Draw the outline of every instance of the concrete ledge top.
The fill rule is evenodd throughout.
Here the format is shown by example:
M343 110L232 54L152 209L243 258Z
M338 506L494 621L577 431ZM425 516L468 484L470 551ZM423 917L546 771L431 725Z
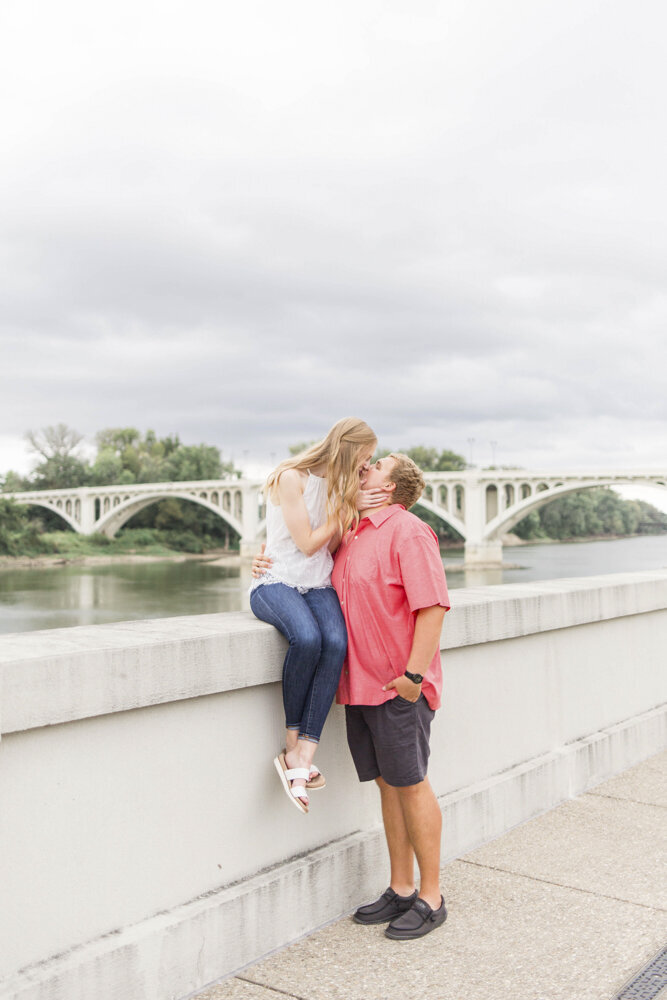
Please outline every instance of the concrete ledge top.
M667 608L667 569L539 581L528 584L512 584L454 590L450 596L453 606L445 620L443 649L499 640L654 611Z
M285 641L272 627L256 620L249 611L138 621L11 634L0 637L0 732L7 733L280 681ZM667 570L663 570L454 590L451 594L452 608L445 618L441 648L452 649L667 609Z

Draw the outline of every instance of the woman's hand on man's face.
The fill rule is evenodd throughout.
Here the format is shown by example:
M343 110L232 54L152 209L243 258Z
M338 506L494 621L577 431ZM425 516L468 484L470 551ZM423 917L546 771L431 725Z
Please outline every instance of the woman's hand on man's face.
M357 495L356 503L357 509L360 511L377 507L385 503L387 499L387 492L381 489L375 488L368 490L360 489Z
M264 542L261 547L260 552L253 557L252 566L252 576L255 578L261 578L273 564L271 557L264 555L266 545Z

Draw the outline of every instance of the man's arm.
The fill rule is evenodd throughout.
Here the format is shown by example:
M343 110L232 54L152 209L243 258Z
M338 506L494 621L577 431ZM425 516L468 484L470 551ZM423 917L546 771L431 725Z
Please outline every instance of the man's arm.
M440 605L435 605L417 610L413 641L409 657L405 667L407 672L425 675L436 652L439 648L440 637L446 608ZM421 693L421 684L416 684L403 675L386 684L382 690L395 689L400 696L411 702L417 701Z

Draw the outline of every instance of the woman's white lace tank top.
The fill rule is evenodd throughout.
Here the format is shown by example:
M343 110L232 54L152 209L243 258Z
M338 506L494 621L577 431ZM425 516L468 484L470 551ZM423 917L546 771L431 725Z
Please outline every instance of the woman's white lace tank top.
M272 503L270 497L266 498L266 510L267 540L265 554L271 557L273 564L266 574L252 583L251 590L260 585L280 582L303 592L312 589L331 586L331 573L333 565L333 558L326 545L307 557L297 546L290 534L285 523L281 506ZM327 503L327 481L309 473L303 495L311 526L313 530L325 523Z

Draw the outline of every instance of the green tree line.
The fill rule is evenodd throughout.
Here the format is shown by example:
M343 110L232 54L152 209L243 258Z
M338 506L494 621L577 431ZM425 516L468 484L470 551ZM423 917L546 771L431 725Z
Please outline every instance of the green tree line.
M150 429L143 434L135 428L111 428L100 431L95 437L96 453L91 460L81 454L82 435L63 424L25 434L30 447L38 459L35 469L26 477L10 471L1 482L3 493L91 486L120 485L139 483L207 480L241 475L232 462L223 462L219 449L209 445L184 445L176 434L160 438ZM154 504L135 515L119 533L119 539L140 548L160 544L169 549L196 553L219 547L234 547L236 540L221 518L197 505L171 498ZM41 507L20 507L4 498L0 504L0 554L29 555L62 550L62 532L67 531L61 518ZM99 536L92 541L102 548L111 545L106 536ZM71 547L71 540L66 540L65 547Z
M218 448L207 445L183 445L176 434L160 438L150 429L142 435L136 428L110 428L96 434L96 455L90 460L81 455L82 436L62 424L26 435L39 460L33 472L24 478L11 471L0 482L3 492L140 483L213 479L241 474L231 462L223 462ZM601 488L577 492L553 501L528 515L513 528L514 534L526 541L545 539L563 540L573 538L666 533L667 515L641 500L625 500L610 489ZM160 501L135 515L119 533L117 542L98 535L91 541L93 545L127 551L131 546L144 551L150 546L195 553L238 543L220 517L194 504L172 498ZM66 534L70 551L74 543L73 534L58 516L38 507L26 508L0 496L0 554L25 555L62 551ZM404 450L425 471L459 471L466 468L466 460L454 451L417 446ZM458 535L436 515L417 505L413 511L434 529L443 543L461 541ZM293 445L289 450L293 454L306 445ZM375 458L388 454L391 449L381 449Z
M231 462L223 462L218 447L206 445L183 445L177 434L160 438L150 429L143 435L135 428L110 428L96 433L96 453L92 461L81 455L82 435L62 424L36 432L30 431L25 436L39 463L28 477L9 471L1 484L4 492L157 482L205 480L240 474Z
M523 540L553 539L563 540L572 538L656 534L667 532L667 515L646 502L639 500L625 500L611 489L597 488L578 492L556 499L538 510L533 511L514 527L513 532Z

